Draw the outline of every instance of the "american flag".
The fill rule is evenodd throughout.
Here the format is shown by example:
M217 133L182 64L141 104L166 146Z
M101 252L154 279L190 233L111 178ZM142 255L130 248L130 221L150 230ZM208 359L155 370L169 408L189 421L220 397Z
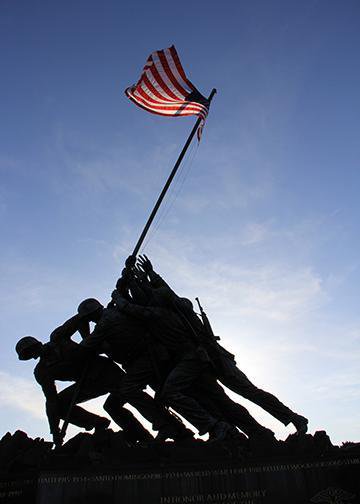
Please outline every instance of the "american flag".
M198 132L198 138L200 139L201 132L209 109L209 102L195 87L187 78L182 66L175 47L173 45L169 48L153 52L147 60L140 78L138 82L125 90L125 94L137 105L152 113L167 116L183 116L196 115L201 118L201 122Z

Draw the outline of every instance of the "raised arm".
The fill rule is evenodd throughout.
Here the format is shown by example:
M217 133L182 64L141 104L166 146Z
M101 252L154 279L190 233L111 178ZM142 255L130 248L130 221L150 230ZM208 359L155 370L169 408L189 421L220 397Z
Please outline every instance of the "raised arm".
M107 331L105 325L103 321L99 321L96 325L93 331L84 339L80 342L80 346L93 351L100 353L102 352L102 345L105 341L107 335Z
M78 331L83 339L87 337L90 333L90 329L89 322L81 318L77 314L70 318L52 332L50 336L50 341L53 343L63 343L71 340L72 336Z
M146 255L142 255L141 257L140 255L137 261L137 265L146 273L149 278L151 285L152 288L166 287L171 290L171 288L170 287L160 275L154 271L152 263Z

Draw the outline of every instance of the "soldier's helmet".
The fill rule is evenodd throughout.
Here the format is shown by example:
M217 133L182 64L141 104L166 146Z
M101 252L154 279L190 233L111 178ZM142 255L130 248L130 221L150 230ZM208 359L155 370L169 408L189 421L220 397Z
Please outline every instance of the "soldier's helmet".
M97 311L98 310L103 308L103 305L97 300L93 298L87 298L79 304L78 309L78 315L81 317L85 317Z
M20 360L28 360L32 358L32 350L33 350L40 345L41 345L41 342L35 338L31 336L25 336L18 341L15 348L16 351Z

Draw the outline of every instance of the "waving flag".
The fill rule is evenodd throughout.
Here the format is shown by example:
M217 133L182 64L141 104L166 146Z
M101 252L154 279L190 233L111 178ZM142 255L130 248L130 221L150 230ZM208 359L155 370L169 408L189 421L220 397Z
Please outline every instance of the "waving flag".
M198 132L198 138L200 139L201 132L209 109L209 101L203 96L199 92L191 82L187 79L174 45L169 48L153 52L149 57L145 65L139 81L134 85L125 89L125 94L137 105L152 113L167 116L185 116L194 115L199 116L202 120Z

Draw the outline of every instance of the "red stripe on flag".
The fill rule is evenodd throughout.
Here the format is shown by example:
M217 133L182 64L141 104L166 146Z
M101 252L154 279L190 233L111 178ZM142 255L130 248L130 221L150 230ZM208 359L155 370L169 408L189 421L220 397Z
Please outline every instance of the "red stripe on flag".
M160 115L170 117L177 117L179 114L175 114L172 112L168 114L167 113L154 110L148 107L143 105L136 100L132 95L128 94L127 89L125 92L129 99L135 103L135 104L143 109L156 115ZM190 113L184 113L180 115L186 116L190 116L195 114L192 112L188 112Z
M189 94L180 84L172 72L165 54L164 51L159 51L158 54L163 67L165 72L169 79L177 90L181 93L184 99L185 99L188 94Z
M151 92L158 98L162 101L164 100L169 101L169 100L170 99L165 96L160 94L160 93L153 85L147 76L148 75L144 75L143 81L144 83Z
M156 67L155 63L153 61L153 65L148 69L148 72L152 73L154 79L168 96L173 99L177 100L179 99L166 84L162 78Z
M136 87L133 92L134 96L136 96L135 93L140 94L143 99L152 104L157 105L170 105L168 106L174 105L178 105L180 106L188 103L192 105L195 111L196 110L200 111L204 110L204 106L201 105L196 102L188 102L181 100L174 101L164 100L156 100L152 97L141 87Z
M151 107L153 109L160 110L175 111L179 111L180 109L189 111L193 114L198 114L205 112L200 108L198 104L194 102L180 102L172 104L171 103L165 104L158 104L154 101L150 101L148 98L141 96L137 96L130 92L131 93L127 93L127 96L132 97L137 101L141 103L145 106ZM139 93L139 91L137 88L136 92Z
M153 114L169 117L186 116L196 115L201 119L200 126L197 133L199 138L206 118L208 113L208 106L206 106L206 99L199 94L199 100L204 99L204 102L197 101L198 91L187 78L179 59L178 55L174 46L166 49L153 52L147 60L140 78L137 84L126 89L125 92L129 99L135 103L136 105ZM196 101L191 101L191 95L194 90L194 98Z
M174 45L172 45L169 49L173 58L175 64L179 73L183 79L193 91L195 88L193 84L188 80L186 76L182 66L176 50Z
M164 103L168 103L168 101L156 99L158 100L156 100L152 97L140 86L138 86L135 91L135 92L140 94L143 98L155 104Z

